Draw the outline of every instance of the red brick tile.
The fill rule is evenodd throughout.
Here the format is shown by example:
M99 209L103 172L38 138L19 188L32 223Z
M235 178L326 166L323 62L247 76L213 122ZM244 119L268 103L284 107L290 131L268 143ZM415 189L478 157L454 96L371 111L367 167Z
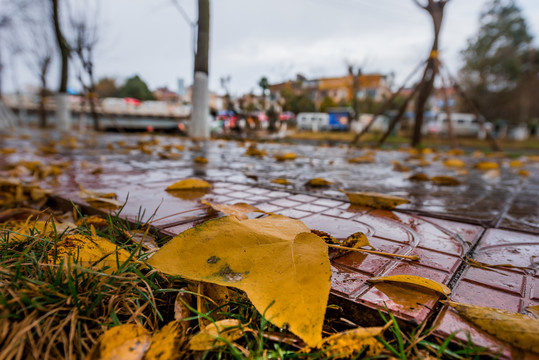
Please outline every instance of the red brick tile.
M327 207L310 204L302 204L302 205L295 207L295 209L303 211L306 211L314 213L322 213L325 209L326 211Z
M356 232L364 232L367 236L371 233L368 227L354 221L341 219L319 214L312 215L303 219L302 220L307 226L313 229L324 231L339 239L345 238Z
M322 198L313 202L314 205L319 205L329 207L335 207L339 206L343 204L343 202L329 199Z
M502 270L503 269L485 269L469 266L462 275L460 278L468 282L477 284L479 286L489 287L510 293L517 296L525 296L526 290L526 275L522 273Z
M516 312L521 312L521 300L520 296L512 294L508 292L479 284L470 282L462 279L454 290L451 296L453 301L475 305L491 307Z
M348 297L353 293L357 291L367 280L370 277L359 273L336 265L332 265L332 276L331 280L332 284L332 291L340 295Z
M290 218L299 219L303 218L309 215L310 215L310 213L293 209L288 208L288 209L281 210L276 212L278 214L290 217Z
M287 198L290 200L297 201L305 203L307 203L317 199L316 197L311 196L303 194L296 194L298 195L294 195Z

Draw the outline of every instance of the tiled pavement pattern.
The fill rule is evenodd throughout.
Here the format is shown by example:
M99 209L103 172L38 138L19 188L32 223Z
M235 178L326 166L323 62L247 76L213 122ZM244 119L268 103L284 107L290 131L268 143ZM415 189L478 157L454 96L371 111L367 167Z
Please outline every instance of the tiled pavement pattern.
M444 283L452 288L451 300L525 313L527 306L539 304L539 275L535 272L539 261L539 164L527 164L526 169L532 173L528 179L520 177L502 161L501 175L493 177L472 168L466 175L444 167L434 157L447 158L437 154L423 155L432 164L425 169L417 164L417 157L402 151L380 151L372 154L377 162L369 164L350 164L345 160L368 152L336 147L295 146L278 144L260 144L269 154L292 151L299 155L294 162L276 162L270 155L262 159L244 156L246 148L234 142L212 142L197 144L185 139L160 137L160 144L147 145L154 154L147 154L135 149L142 137L106 134L90 147L70 149L59 147L59 154L52 156L36 156L35 147L55 136L35 133L25 140L18 137L0 139L2 147L16 147L18 152L0 158L0 166L22 160L40 160L47 163L70 160L72 166L51 185L62 199L85 204L78 196L79 186L89 189L117 193L120 201L127 201L121 215L132 221L148 221L165 234L174 235L214 216L200 202L201 197L217 203L248 202L263 210L299 219L311 228L327 232L340 239L359 231L364 232L377 250L407 255L417 255L422 259L417 262L369 254L351 253L339 256L332 252L332 300L342 306L360 324L379 318L376 311L386 306L401 320L414 325L431 318L440 323L437 333L443 337L460 328L457 338L465 342L468 330L478 345L503 349L505 357L510 357L512 349L462 320L451 310L440 312L439 296L429 291L411 287L405 288L389 284L373 284L367 281L370 277L403 274L418 275ZM373 191L408 197L412 202L397 211L374 210L350 205L338 188L360 191ZM399 161L417 172L425 172L429 175L453 175L462 179L463 186L445 187L407 181L410 172L393 171L391 161ZM177 197L163 190L170 184L187 177L203 178L213 183L211 193ZM168 144L182 144L185 148L180 159L166 160L157 155ZM466 256L488 264L508 264L529 269L507 268L491 270L471 266L463 260ZM322 177L336 183L327 189L308 189L303 184L313 177ZM270 183L270 178L288 178L295 185L283 186ZM194 156L206 156L208 164L192 164ZM473 163L476 159L462 157L465 161ZM97 165L103 170L92 175ZM127 141L126 145L118 145L119 141Z

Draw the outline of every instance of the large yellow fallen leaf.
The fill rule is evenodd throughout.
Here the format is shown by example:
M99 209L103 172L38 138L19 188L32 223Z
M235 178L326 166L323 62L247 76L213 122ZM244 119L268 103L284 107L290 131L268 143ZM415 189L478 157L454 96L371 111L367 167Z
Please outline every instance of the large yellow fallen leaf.
M459 314L486 332L518 348L530 351L539 354L539 320L521 314L493 308L450 302L450 306L456 309Z
M118 269L118 265L124 264L130 257L130 253L114 244L107 239L93 235L91 236L80 234L72 234L66 236L60 241L48 253L49 263L59 262L63 259L65 254L77 262L85 266L95 266L99 267L108 266L107 272L111 272Z
M142 326L134 324L127 324L114 327L105 332L98 340L98 341L92 348L86 359L87 360L141 360L148 349L150 345L151 337L149 332Z
M369 357L374 357L380 355L385 346L376 339L384 330L384 327L372 327L370 328L358 328L335 334L326 338L317 346L327 357L332 359L351 358L359 355L366 349L364 356Z
M433 280L417 276L411 275L393 275L395 276L378 277L372 278L367 281L374 282L393 282L410 284L430 289L440 293L447 296L451 293L451 290L445 285Z
M203 180L194 178L187 178L189 179L184 179L177 182L171 185L166 188L167 191L172 191L193 190L202 190L209 189L213 186L207 182Z
M277 215L270 215L264 218L241 221L231 216L209 221L182 233L163 246L148 262L152 266L168 274L184 276L189 279L210 282L226 286L232 286L245 291L253 304L269 321L280 327L287 327L311 346L321 341L321 332L331 283L330 278L331 274L327 246L321 238L311 233L309 228L300 221Z
M209 350L217 346L222 346L227 344L227 342L231 342L237 340L245 333L241 326L241 322L236 319L224 319L210 324L192 337L188 344L189 350L202 351Z
M265 212L249 204L240 202L233 205L220 204L208 202L209 201L202 200L201 202L217 211L219 211L227 215L232 215L241 220L245 220L248 219L247 214L255 212L261 213L265 213Z
M351 204L389 210L394 208L399 205L409 203L409 200L399 197L377 193L367 192L359 192L353 193L349 192L345 192Z

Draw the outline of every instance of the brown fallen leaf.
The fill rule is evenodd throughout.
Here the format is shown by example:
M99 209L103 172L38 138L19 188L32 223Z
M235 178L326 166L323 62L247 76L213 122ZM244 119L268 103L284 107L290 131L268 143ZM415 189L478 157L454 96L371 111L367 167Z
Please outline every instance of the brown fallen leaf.
M465 304L452 302L448 304L455 309L462 317L471 322L487 333L518 348L539 354L539 320L521 314L493 308Z
M447 296L451 293L451 290L445 285L436 281L429 279L413 275L395 275L393 276L379 277L371 278L367 281L376 283L377 282L383 282L402 283L414 285L430 289Z
M253 305L271 322L280 328L288 325L290 331L303 339L307 344L316 345L321 339L321 334L327 302L329 296L331 271L329 262L327 246L321 238L310 233L310 229L301 222L281 215L270 215L263 218L240 221L234 217L229 216L209 221L182 233L167 243L152 257L148 260L148 264L163 272L174 275L180 275L192 280L204 281L237 288L246 292ZM187 258L181 254L190 254Z
M409 203L409 200L399 197L384 194L369 192L358 192L354 193L350 192L345 192L351 204L355 205L364 206L380 209L385 209L389 210L393 209L397 206L404 204Z
M430 179L427 174L421 173L417 173L407 178L411 181L429 181Z
M456 186L460 185L460 181L455 178L450 176L441 175L439 176L435 176L431 178L431 182L437 185L444 186Z

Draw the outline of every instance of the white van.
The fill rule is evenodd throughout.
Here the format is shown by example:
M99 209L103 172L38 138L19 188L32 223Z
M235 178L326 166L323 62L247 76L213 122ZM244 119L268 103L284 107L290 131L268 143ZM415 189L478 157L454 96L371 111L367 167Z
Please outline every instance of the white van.
M475 137L480 135L480 127L478 118L475 114L459 113L452 113L450 114L453 133L456 136L471 136ZM434 134L449 135L448 124L449 126L447 115L444 111L437 115L435 119L427 124L427 133Z
M329 114L325 113L299 113L296 118L298 130L306 130L315 132L320 131L325 131L329 129Z

